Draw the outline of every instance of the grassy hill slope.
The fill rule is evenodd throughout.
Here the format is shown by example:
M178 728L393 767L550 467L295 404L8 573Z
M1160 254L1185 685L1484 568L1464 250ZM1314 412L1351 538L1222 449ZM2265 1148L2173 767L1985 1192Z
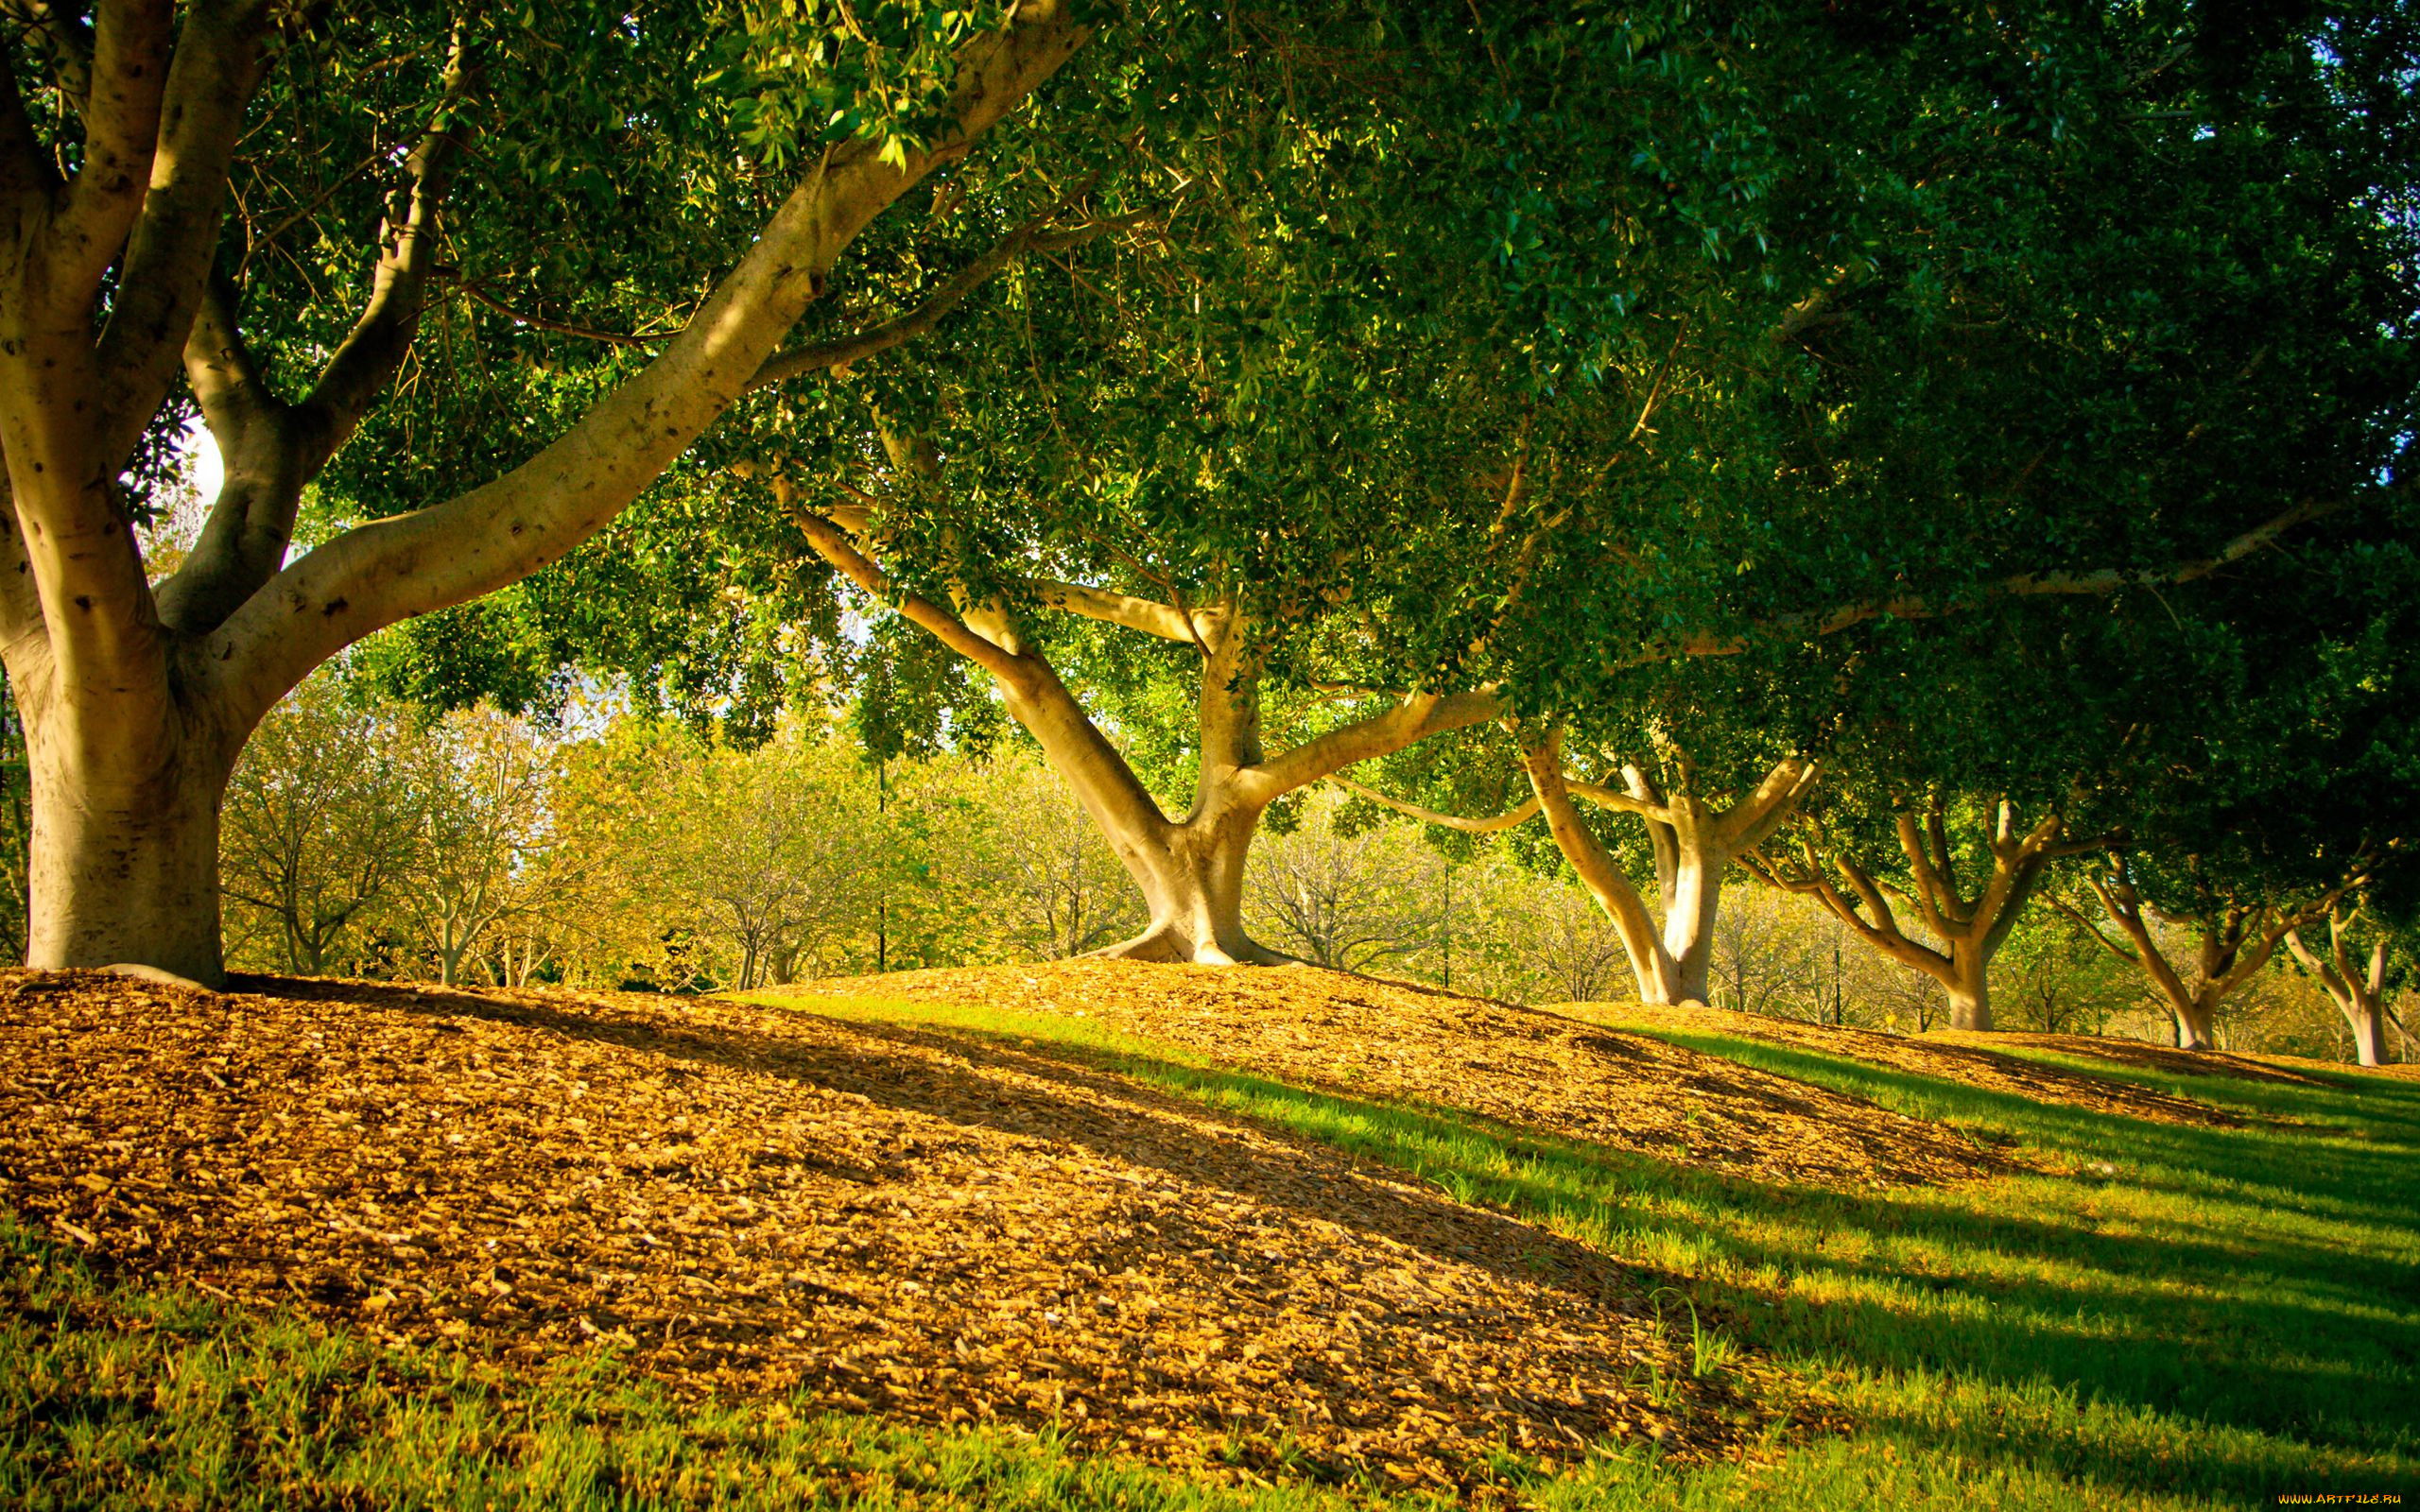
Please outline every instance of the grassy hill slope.
M260 980L220 996L79 974L0 977L0 1197L9 1206L0 1357L0 1498L33 1505L1297 1505L1457 1500L1550 1506L2268 1505L2278 1491L2420 1491L2420 1085L2310 1067L2218 1076L2100 1057L2074 1043L1933 1046L1682 1014L1541 1013L1327 973L1081 964L865 979L742 1003Z

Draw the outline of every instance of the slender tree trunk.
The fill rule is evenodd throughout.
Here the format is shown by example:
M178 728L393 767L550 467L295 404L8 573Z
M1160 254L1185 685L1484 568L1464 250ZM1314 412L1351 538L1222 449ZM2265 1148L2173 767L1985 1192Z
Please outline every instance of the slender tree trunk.
M1671 803L1675 823L1665 827L1671 834L1671 864L1668 874L1659 875L1665 918L1662 934L1663 954L1668 962L1669 986L1677 1001L1708 1003L1713 947L1724 870L1731 862L1730 850L1718 840L1714 824L1694 797L1684 796Z

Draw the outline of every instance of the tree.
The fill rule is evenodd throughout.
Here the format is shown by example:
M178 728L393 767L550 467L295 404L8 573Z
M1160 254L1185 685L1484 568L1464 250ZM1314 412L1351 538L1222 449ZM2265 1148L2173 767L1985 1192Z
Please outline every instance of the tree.
M258 721L314 667L379 627L491 592L559 558L614 516L753 383L858 232L934 167L958 157L1083 46L1091 29L1059 3L946 9L904 0L876 9L884 48L855 24L803 22L792 9L709 4L663 8L631 26L626 8L568 7L453 26L435 14L323 21L254 0L175 7L153 0L100 0L89 30L45 6L54 24L7 42L8 93L0 101L0 208L13 228L0 273L0 418L12 504L0 639L28 743L34 831L28 960L43 967L136 961L210 982L219 979L218 812L229 772ZM589 390L559 435L441 503L346 530L289 566L284 557L301 491L387 388L408 351L437 263L436 220L507 236L548 198L501 173L470 203L454 179L475 102L486 164L554 166L603 198L670 158L702 171L752 147L790 180L770 215L755 219L755 195L732 196L752 235L727 221L678 244L731 250L705 299L646 361L592 366ZM212 292L235 168L290 187L368 129L380 140L363 175L288 218L353 215L384 199L375 255L348 258L358 310L350 334L325 341L320 301L285 308L271 349L304 366L303 399L288 402L235 328L240 298ZM116 480L156 433L181 362L229 461L229 482L193 555L154 592ZM394 114L416 123L399 163L384 111L348 118L344 80L378 89L391 58L447 60ZM740 91L700 109L700 60ZM237 268L271 235L244 206ZM678 190L648 207L700 210ZM707 44L734 23L746 27L731 46Z
M615 871L599 925L628 961L645 962L666 942L694 941L703 949L677 951L683 972L668 985L686 985L693 972L741 991L852 957L851 944L872 922L877 897L897 869L897 853L865 772L795 726L754 750L699 739L683 730L633 721L576 757L566 799L579 848Z
M424 828L423 787L413 768L422 758L417 738L397 710L356 699L337 677L325 675L309 679L264 720L228 784L221 838L223 886L228 899L274 938L285 968L300 974L323 974L339 958L341 945L391 899L418 859Z
M2323 955L2303 938L2302 929L2290 930L2284 937L2297 963L2324 988L2345 1021L2353 1040L2355 1058L2365 1067L2388 1063L2386 1026L2391 1020L2410 1038L2410 1031L2388 1004L2387 995L2408 965L2397 956L2391 935L2365 918L2364 907L2339 903L2328 910L2326 954Z
M437 964L440 982L453 986L488 947L492 931L510 916L545 912L559 879L548 865L555 762L554 743L527 721L486 707L447 715L426 732L412 775L418 793L418 840L397 890L397 901Z
M1443 858L1419 843L1416 832L1395 823L1340 827L1340 804L1325 795L1314 795L1291 830L1264 843L1252 868L1247 892L1253 915L1266 937L1281 942L1311 964L1356 972L1418 956L1436 945L1444 923L1442 914Z
M1822 827L1810 827L1796 857L1760 858L1754 863L1770 885L1813 898L1869 946L1940 983L1947 996L1952 1028L1988 1032L1993 1026L1990 992L1990 963L2040 885L2049 861L2073 850L2061 816L2053 813L2026 827L2008 799L1984 802L1974 833L1951 837L1951 804L1937 791L1920 808L1898 807L1890 819L1904 866L1904 883L1885 880L1849 845L1828 844ZM1910 936L1901 913L1919 922L1935 944Z
M2231 892L2222 881L2198 871L2192 857L2176 857L2166 869L2188 876L2189 911L2173 915L2145 902L2139 865L2122 851L2111 855L2107 868L2084 872L2085 887L2123 937L2114 940L2077 907L2062 899L2056 902L2080 929L2116 958L2140 968L2173 1016L2178 1049L2213 1050L2220 1012L2226 1000L2268 966L2279 945L2314 921L2330 916L2342 893L2361 881L2358 875L2313 897L2281 902ZM2187 930L2194 949L2190 964L2181 970L2158 936L2157 922Z
M1117 941L1141 922L1124 871L1070 791L1046 765L1001 758L1005 767L979 783L977 802L987 834L958 849L959 857L977 856L983 874L976 887L999 913L1000 931L1010 948L1028 958L1053 961L1085 954Z

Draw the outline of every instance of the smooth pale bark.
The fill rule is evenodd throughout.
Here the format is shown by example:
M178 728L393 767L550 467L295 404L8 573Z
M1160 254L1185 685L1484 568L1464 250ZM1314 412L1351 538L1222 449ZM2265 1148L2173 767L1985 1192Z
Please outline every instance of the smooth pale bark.
M1770 885L1813 897L1871 947L1941 983L1947 996L1951 1027L1987 1033L1992 1027L1989 964L2037 887L2049 860L2081 848L2063 844L2063 823L2055 814L2021 833L2013 804L2001 800L1984 838L1991 867L1971 894L1961 887L1943 802L1937 796L1921 816L1902 810L1895 817L1895 833L1910 868L1910 888L1885 886L1845 852L1832 851L1828 870L1812 839L1804 846L1798 867L1742 856ZM1930 948L1906 936L1896 910L1906 909L1944 945Z
M2126 936L2124 945L2109 938L2077 909L2062 902L2059 905L2090 936L2118 958L2139 966L2172 1013L2178 1048L2195 1051L2214 1050L2216 1018L2223 1002L2271 960L2277 946L2293 928L2312 916L2304 911L2286 912L2267 907L2224 906L2188 919L2196 937L2190 968L2181 970L2161 948L2150 926L2152 913L2121 861L2106 875L2088 876L2087 884L2105 913Z
M2374 940L2364 961L2349 937L2359 910L2331 909L2328 914L2329 935L2327 954L2322 956L2306 943L2299 929L2288 932L2284 938L2296 959L2321 985L2343 1015L2351 1031L2359 1064L2370 1068L2387 1063L2386 1023L2391 1012L2386 1005L2387 940Z
M289 566L284 555L301 489L383 392L416 329L450 146L441 120L406 164L402 210L385 227L364 317L303 402L285 404L261 385L225 303L204 310L230 167L274 10L262 0L178 9L160 0L102 0L79 75L86 145L78 173L63 183L11 86L0 94L0 436L12 507L0 522L0 644L32 754L34 829L27 961L45 968L139 962L209 984L222 980L216 861L218 804L237 753L263 713L316 666L373 629L493 591L558 558L608 522L757 378L850 241L899 195L1015 107L1088 40L1064 5L1027 0L1007 30L970 43L931 148L888 164L871 144L853 144L817 162L691 322L659 355L526 465L458 499L349 531ZM154 593L112 482L164 398L181 359L229 458L229 478L192 559Z
M1794 755L1774 764L1752 792L1720 811L1699 795L1693 765L1675 748L1668 763L1682 781L1668 797L1640 766L1626 766L1623 791L1571 780L1562 773L1561 731L1524 749L1523 766L1559 848L1622 938L1642 1003L1663 1005L1708 1002L1713 943L1724 871L1732 862L1763 843L1801 799L1817 776L1817 764ZM1576 795L1641 817L1647 823L1655 859L1663 919L1660 925L1620 868L1580 817L1571 799Z
M1009 712L1034 738L1131 875L1149 904L1149 921L1139 934L1095 954L1148 960L1223 965L1277 963L1287 958L1251 940L1242 919L1243 884L1252 842L1270 803L1358 762L1392 753L1427 736L1501 717L1503 707L1495 691L1396 696L1383 712L1273 756L1263 748L1261 726L1261 664L1249 625L1231 602L1206 608L1180 607L1079 584L1049 581L1033 585L1042 605L1195 647L1201 660L1196 714L1200 759L1192 804L1181 818L1169 818L1011 616L998 605L961 602L948 608L915 594L900 594L859 541L875 544L867 510L835 510L835 519L795 507L792 513L819 555L872 595L891 603L908 619L994 676ZM893 454L913 463L913 448L902 443Z

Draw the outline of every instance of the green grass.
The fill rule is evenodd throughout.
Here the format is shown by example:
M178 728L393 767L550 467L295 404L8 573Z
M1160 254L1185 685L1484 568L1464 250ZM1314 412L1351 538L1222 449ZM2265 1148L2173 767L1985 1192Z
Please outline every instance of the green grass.
M1956 1188L1848 1194L1784 1187L1495 1125L1455 1109L1385 1103L1292 1086L1105 1030L1098 1022L961 1006L817 1000L815 1010L859 1021L1028 1041L1412 1173L1462 1199L1517 1213L1682 1285L1715 1327L1824 1385L1861 1424L1860 1447L1892 1453L1938 1479L1940 1505L1973 1501L1997 1473L2047 1474L2044 1504L2270 1504L2280 1490L2420 1490L2420 1086L2352 1075L2322 1090L2187 1076L2143 1081L2309 1126L2221 1129L2161 1124L2048 1104L1745 1037L1654 1031L1670 1041L1948 1124L1977 1137L2062 1152L2086 1166L2083 1177L2022 1176Z
M1634 1264L1704 1370L1729 1370L1742 1348L1783 1363L1800 1390L1835 1400L1858 1427L1797 1443L1770 1467L1676 1469L1645 1450L1605 1453L1556 1481L1513 1480L1522 1504L1543 1509L2138 1507L2271 1504L2276 1491L2420 1491L2420 1085L2357 1077L2319 1090L2085 1067L2300 1125L2225 1130L2166 1125L2043 1104L1746 1038L1661 1031L1662 1038L1970 1130L2114 1166L2109 1177L2018 1177L1956 1189L1834 1193L1782 1187L1497 1125L1466 1113L1296 1087L1069 1017L821 999L814 1007L886 1033L990 1040L1038 1067L1103 1068L1411 1174L1463 1199L1524 1215ZM923 1432L783 1401L720 1408L673 1402L599 1356L534 1384L451 1353L406 1351L83 1269L75 1257L0 1222L0 1504L48 1507L763 1508L828 1505L1041 1509L1340 1508L1384 1499L1372 1487L1209 1486L997 1428Z

